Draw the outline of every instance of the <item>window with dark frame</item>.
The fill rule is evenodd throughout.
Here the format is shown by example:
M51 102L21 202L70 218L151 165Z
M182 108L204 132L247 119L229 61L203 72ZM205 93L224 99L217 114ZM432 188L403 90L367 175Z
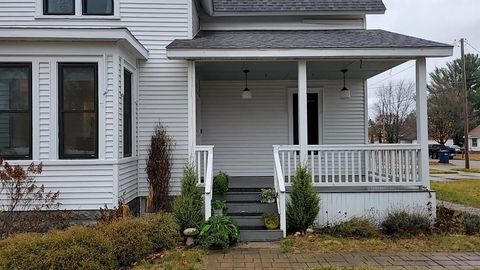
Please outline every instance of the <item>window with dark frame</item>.
M124 72L124 84L123 107L123 157L131 157L132 155L132 96L132 73L125 69Z
M114 0L83 0L83 15L114 15Z
M478 139L477 138L473 138L472 141L472 147L478 147Z
M43 11L44 15L75 15L75 0L43 0Z
M59 76L59 156L60 159L93 159L98 158L98 63L59 63L58 68Z
M32 72L32 67L31 63L0 63L0 154L6 159L32 159Z

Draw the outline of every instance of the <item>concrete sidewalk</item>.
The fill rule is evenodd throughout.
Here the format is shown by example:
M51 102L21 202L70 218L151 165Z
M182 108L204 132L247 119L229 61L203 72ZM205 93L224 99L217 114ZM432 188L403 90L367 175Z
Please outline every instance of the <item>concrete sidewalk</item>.
M336 253L330 254L308 253L291 253L283 254L280 250L278 243L267 243L272 245L272 248L251 248L249 244L238 247L226 252L219 252L208 255L206 269L250 269L254 270L259 269L311 269L324 266L333 266L350 268L355 267L370 267L373 269L480 269L480 253L373 253Z

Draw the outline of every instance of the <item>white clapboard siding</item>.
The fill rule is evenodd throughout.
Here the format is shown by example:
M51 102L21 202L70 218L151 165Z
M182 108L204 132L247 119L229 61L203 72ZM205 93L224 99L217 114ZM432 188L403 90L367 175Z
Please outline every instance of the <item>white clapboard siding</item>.
M107 68L107 77L106 84L107 88L105 92L105 128L105 159L114 159L114 142L115 138L114 133L115 133L114 126L114 122L119 120L114 119L115 113L114 115L115 106L114 95L114 91L118 91L118 89L114 89L114 69L119 67L114 67L113 56L109 54L106 58Z
M51 91L51 69L50 62L46 61L41 61L39 64L39 125L39 156L40 160L46 160L50 159L50 145L51 141L50 134L50 113Z
M76 161L74 162L43 161L43 171L41 175L36 177L38 187L44 184L45 192L60 192L58 200L61 209L78 210L97 210L106 205L110 208L114 207L113 188L113 166L109 163L98 162L97 164L91 163L87 166ZM0 200L5 198L5 194L0 194ZM23 167L29 162L20 162ZM18 164L19 162L12 161L12 165Z
M128 202L136 198L138 193L138 160L135 158L131 158L124 161L121 161L119 165L119 171L118 175L119 179L119 198L125 202Z
M317 220L318 225L323 225L342 222L350 219L354 217L359 217L372 218L376 220L381 220L385 215L394 210L418 211L422 211L427 214L431 205L431 214L435 213L436 198L434 192L424 191L384 191L378 192L373 191L367 192L329 192L319 193L320 203L320 211Z
M284 145L289 144L288 88L296 88L297 81L250 81L249 86L254 97L250 100L241 100L241 94L245 82L205 81L200 83L202 144L207 145L214 145L214 171L223 170L232 175L245 176L271 176L273 172L273 145ZM339 91L343 86L341 81L317 81L309 83L310 88L324 88L323 144L356 144L365 142L365 114L363 82L359 81L351 82L348 86L352 92L352 98L348 100L340 100Z
M113 27L126 27L149 51L149 60L138 62L139 95L138 108L138 149L140 164L139 196L146 196L148 188L145 171L145 160L153 128L159 121L165 126L175 141L175 145L171 184L173 192L179 192L179 182L187 157L187 65L185 61L167 60L165 47L176 38L190 38L192 30L189 24L191 13L191 0L120 0L120 13L121 17L119 20L111 19L101 20L85 17L78 19L57 19L35 18L36 0L0 0L0 24L4 27ZM109 159L112 155L109 141L112 135L111 131L106 129L105 156ZM106 127L111 128L111 122L106 119ZM106 100L110 99L111 92L107 92ZM105 106L108 115L110 107ZM107 63L110 69L110 58Z

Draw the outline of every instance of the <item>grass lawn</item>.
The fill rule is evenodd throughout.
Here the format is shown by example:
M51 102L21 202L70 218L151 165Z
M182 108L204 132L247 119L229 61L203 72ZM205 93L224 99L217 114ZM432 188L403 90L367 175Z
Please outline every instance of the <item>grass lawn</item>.
M443 182L439 182L433 181L431 184L432 189L437 192L437 199L469 206L480 208L480 180L457 180L455 181Z
M292 236L282 242L282 247L287 246L292 246L287 249L283 248L283 252L314 252L325 253L348 252L380 252L382 251L391 252L476 252L480 251L480 236L450 235L441 235L423 236L401 239L394 239L386 237L382 237L367 239L338 238L336 237L315 235L307 235L309 236L296 237Z
M480 173L480 168L472 168L468 169L462 168L458 168L460 169L452 169L456 171L467 172L476 173Z
M458 172L452 171L441 170L439 169L431 168L429 172L429 174L458 174Z
M136 270L145 270L149 269L156 270L181 270L189 269L187 270L205 269L205 260L206 254L205 250L193 248L195 249L183 250L185 249L170 250L165 252L161 254L156 258L148 260L138 263L139 264L132 269Z

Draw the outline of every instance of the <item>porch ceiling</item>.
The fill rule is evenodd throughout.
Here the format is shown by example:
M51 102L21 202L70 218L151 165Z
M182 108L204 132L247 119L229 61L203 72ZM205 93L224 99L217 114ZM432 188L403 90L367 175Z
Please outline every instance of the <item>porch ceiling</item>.
M247 62L241 61L233 61L229 62L196 62L197 77L201 80L209 81L216 80L220 81L229 80L243 80L244 76L243 69L250 69L249 80L297 80L298 68L297 62L289 61L251 61ZM339 80L343 78L341 70L345 68L348 69L347 77L353 79L368 79L405 62L406 60L388 60L383 61L377 60L352 60L348 61L310 61L307 66L308 80Z

